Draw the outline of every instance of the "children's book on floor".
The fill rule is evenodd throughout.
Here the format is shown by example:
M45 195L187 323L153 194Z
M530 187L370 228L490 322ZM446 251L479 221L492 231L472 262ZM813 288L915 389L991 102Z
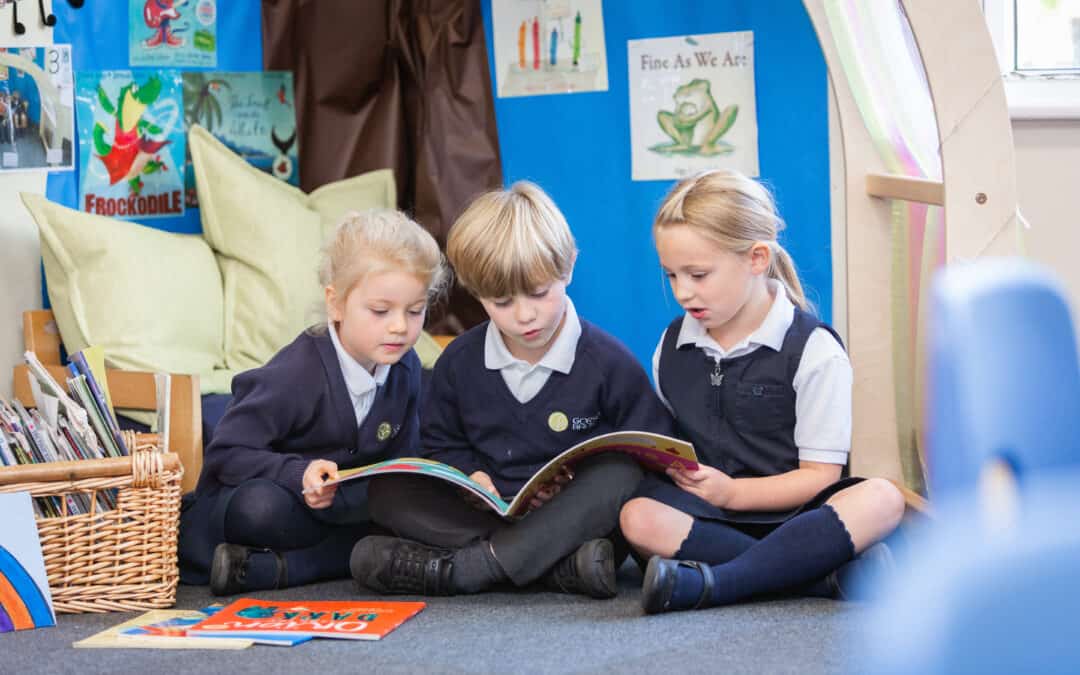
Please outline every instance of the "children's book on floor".
M125 632L179 620L193 620L198 623L208 617L200 610L150 610L136 617L73 643L72 646L77 648L172 649L220 649L229 650L244 649L254 644L254 639L236 638L220 638L190 637L175 635L145 635L136 637Z
M645 468L662 472L674 464L689 470L696 470L698 466L695 450L690 443L673 437L642 431L621 431L608 433L590 438L563 451L538 470L510 502L501 499L457 469L437 461L415 457L394 459L339 472L337 481L328 481L326 485L391 473L406 473L433 477L450 482L478 496L483 503L505 518L516 518L527 514L531 500L544 485L553 481L562 469L593 455L605 452L621 452L633 455Z
M219 612L186 629L188 636L200 635L216 637L241 636L268 636L279 635L358 640L379 640L425 608L425 602L352 600L348 601L290 601L241 598L222 608Z
M311 636L283 634L251 634L216 637L197 633L189 634L187 629L218 613L222 609L222 605L214 605L184 614L125 628L118 633L120 637L142 641L147 640L159 641L166 638L162 645L169 646L168 639L176 638L194 641L236 640L250 644L260 644L278 646L291 646L312 640Z

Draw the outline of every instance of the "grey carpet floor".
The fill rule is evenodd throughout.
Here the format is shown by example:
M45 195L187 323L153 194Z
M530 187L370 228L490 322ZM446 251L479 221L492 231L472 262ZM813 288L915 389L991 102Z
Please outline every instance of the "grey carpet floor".
M160 675L183 673L259 673L297 672L338 673L680 673L828 673L861 671L849 654L870 607L818 599L773 600L702 611L645 616L640 609L640 572L629 562L620 572L620 596L605 601L545 592L507 592L448 598L428 598L426 610L380 641L316 640L290 648L257 645L240 651L129 649L75 649L71 643L134 617L138 614L58 615L57 627L0 635L0 673L149 673ZM289 600L331 600L358 597L352 581L337 581L286 590L251 594L256 597ZM176 608L196 609L218 600L205 587L179 587Z

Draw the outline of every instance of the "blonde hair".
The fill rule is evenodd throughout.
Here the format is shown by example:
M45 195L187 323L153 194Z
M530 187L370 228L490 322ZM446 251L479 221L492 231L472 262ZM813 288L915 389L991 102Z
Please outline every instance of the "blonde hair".
M402 212L389 209L375 209L364 213L354 212L347 213L323 246L319 274L321 286L333 286L343 300L351 289L370 273L388 270L404 271L426 283L428 301L432 302L443 292L449 280L449 271L435 239L418 224Z
M784 221L778 214L772 194L760 183L738 172L729 170L709 170L684 179L675 185L665 198L654 220L653 235L665 228L680 225L690 227L725 250L739 254L747 252L758 242L767 244L772 253L768 276L783 284L789 298L801 309L811 311L791 256L777 241L778 232L786 227Z
M577 246L564 216L547 194L535 184L520 180L506 189L489 192L475 199L455 222L448 234L447 255L459 280L466 289L480 298L498 298L533 292L538 288L555 280L569 278L577 255Z

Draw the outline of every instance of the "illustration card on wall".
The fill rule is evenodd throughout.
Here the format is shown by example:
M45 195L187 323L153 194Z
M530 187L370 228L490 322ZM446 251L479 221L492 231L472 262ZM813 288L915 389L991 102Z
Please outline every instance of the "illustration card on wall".
M293 79L291 71L268 71L264 72L187 72L183 74L185 110L185 131L195 124L199 124L252 165L295 186L299 186L299 166L295 108L293 104ZM194 173L189 152L186 158L185 181L185 200L188 208L198 207Z
M187 67L213 67L217 65L217 0L129 0L129 20L128 27L130 66Z
M605 41L601 0L492 0L492 16L498 97L508 97L598 91L606 91L608 87Z
M759 175L752 31L735 32L628 41L629 81L633 180L659 180L676 179L710 168L731 168L752 176Z
M74 143L75 135L73 106L74 90L70 45L51 45L38 47L0 47L0 171L71 170L74 166Z
M182 82L179 70L139 71L80 72L76 74L76 94L80 157L80 183L79 208L89 213L140 220L149 218L180 215L184 212L183 191L183 161L186 145L182 116L183 102Z
M29 492L0 494L0 513L5 514L0 524L0 633L55 625L55 618L46 571Z

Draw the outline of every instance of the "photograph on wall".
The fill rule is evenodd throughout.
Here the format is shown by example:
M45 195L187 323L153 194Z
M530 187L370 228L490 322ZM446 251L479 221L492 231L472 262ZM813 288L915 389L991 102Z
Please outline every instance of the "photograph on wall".
M71 170L74 165L74 118L73 105L74 93L70 45L50 45L37 47L0 47L0 171Z
M628 41L629 90L631 126L632 180L659 180L678 179L706 169L731 168L752 176L759 175L752 31L734 32Z
M608 89L606 52L601 0L492 0L492 14L497 90L498 97L509 97L603 91Z
M256 167L294 186L299 186L298 147L292 73L283 71L259 72L185 72L183 76L185 108L184 112L185 132L198 123L234 152ZM187 208L196 208L198 204L194 173L189 152L185 161L185 200Z
M215 67L217 63L217 17L216 0L129 0L129 13L128 33L130 66L153 66L165 68L200 67Z
M76 95L80 165L79 209L90 213L137 220L183 214L183 163L186 147L183 119L183 94L181 74L176 70L137 71L76 72Z

